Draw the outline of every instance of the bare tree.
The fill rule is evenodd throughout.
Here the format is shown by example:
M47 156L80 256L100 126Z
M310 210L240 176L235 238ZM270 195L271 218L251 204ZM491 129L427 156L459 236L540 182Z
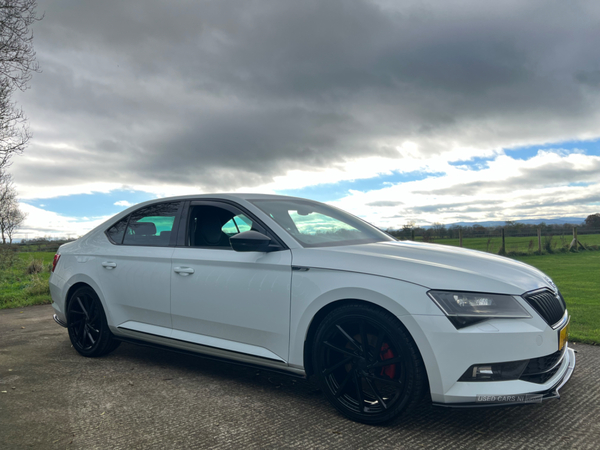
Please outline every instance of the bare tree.
M13 236L14 232L22 225L28 215L19 209L18 205L13 205L16 206L10 209L7 215L6 227L5 231L7 236L9 240L9 244L12 244Z
M33 47L33 33L30 27L35 21L42 19L36 15L37 0L0 0L0 169L7 165L11 156L22 152L26 146L31 136L23 111L12 100L12 94L18 89L23 91L27 89L33 72L39 71L39 67L36 61L36 54Z
M21 226L27 215L20 210L16 190L11 175L1 170L0 171L0 232L3 244L5 244L7 239L12 243L13 235L16 230Z

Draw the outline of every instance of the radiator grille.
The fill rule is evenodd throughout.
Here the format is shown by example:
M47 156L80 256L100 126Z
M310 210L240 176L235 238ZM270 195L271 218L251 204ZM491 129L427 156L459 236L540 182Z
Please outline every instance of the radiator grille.
M564 314L565 310L565 304L560 293L556 294L549 290L545 290L541 291L537 291L523 295L523 297L541 316L549 325L553 325L560 321Z

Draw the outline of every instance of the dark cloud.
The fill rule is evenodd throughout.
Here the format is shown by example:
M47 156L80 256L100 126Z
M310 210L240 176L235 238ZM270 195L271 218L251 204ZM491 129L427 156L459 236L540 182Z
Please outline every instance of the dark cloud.
M436 2L304 1L196 1L178 2L138 0L77 1L39 0L39 9L46 16L35 28L35 43L43 73L35 75L31 89L19 98L30 118L35 137L28 154L37 159L14 165L18 182L41 186L97 181L116 181L129 184L154 183L188 184L206 189L232 189L265 183L289 169L319 170L361 156L396 155L392 147L407 139L418 143L423 154L437 154L451 144L488 147L551 141L597 134L599 92L588 87L598 85L597 43L600 37L600 3L591 1L515 2L443 1ZM488 184L463 186L464 193L493 188ZM61 151L44 146L49 143L67 143ZM51 151L52 163L42 160Z

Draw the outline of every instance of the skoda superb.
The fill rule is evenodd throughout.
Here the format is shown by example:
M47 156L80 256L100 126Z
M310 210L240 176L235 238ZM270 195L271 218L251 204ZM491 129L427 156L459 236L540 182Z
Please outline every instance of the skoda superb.
M218 194L153 200L127 209L74 242L61 246L55 257L50 283L56 322L66 327L73 346L82 356L95 357L114 351L121 341L142 342L258 366L303 377L314 376L331 404L347 418L366 423L378 423L393 419L425 397L440 406L482 406L555 398L574 370L576 356L567 344L569 317L563 297L551 279L528 265L495 255L441 245L398 241L367 223L334 207L300 198L250 194Z

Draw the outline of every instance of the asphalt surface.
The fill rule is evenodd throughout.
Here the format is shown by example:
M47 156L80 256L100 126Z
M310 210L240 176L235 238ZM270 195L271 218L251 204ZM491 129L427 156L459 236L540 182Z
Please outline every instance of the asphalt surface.
M0 449L167 449L190 448L340 448L347 449L378 448L545 449L600 449L600 347L576 344L577 366L571 380L561 391L562 398L538 404L512 407L459 410L424 405L390 426L367 426L348 421L336 412L312 383L265 371L124 343L111 355L95 359L83 358L71 347L66 330L53 323L51 306L44 306L0 311Z

